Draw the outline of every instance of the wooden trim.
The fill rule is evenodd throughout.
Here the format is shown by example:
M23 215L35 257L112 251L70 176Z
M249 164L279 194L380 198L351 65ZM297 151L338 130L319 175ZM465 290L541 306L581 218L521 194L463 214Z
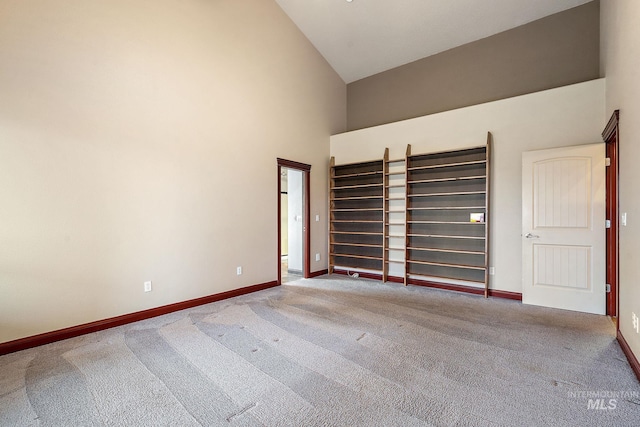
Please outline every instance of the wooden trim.
M427 281L413 278L407 279L408 284L412 285L458 292L479 295L484 295L484 289L461 285L446 284L438 282ZM487 296L518 301L522 301L522 294L510 291L496 290L490 289ZM376 280L380 280L382 276L381 274L377 274L358 272L359 277ZM386 281L390 282L404 284L404 277L388 276ZM347 275L347 272L343 270L335 270L333 274Z
M310 202L310 166L309 169L303 171L304 197L305 221L304 253L303 278L310 278L310 269L311 263L310 259L311 225L310 227L311 222L310 215L311 217Z
M619 329L617 332L617 340L630 365L631 368L635 374L638 380L640 381L640 363L636 357L620 331Z
M281 225L282 219L282 199L281 195L282 171L282 167L278 161L278 168L277 166L278 176L277 187L278 191L277 214L277 280L277 284L280 286L282 278L282 247L281 243L282 239L282 229Z
M606 195L605 206L607 218L610 220L610 228L606 229L606 278L612 290L607 294L606 301L606 314L612 317L618 317L619 293L619 183L619 110L615 110L603 132L602 131L603 140L606 144L606 155L610 160L610 164L607 168L606 175ZM619 331L619 322L616 322L617 328Z
M489 273L490 265L489 259L490 255L490 212L490 177L491 175L490 171L491 163L492 141L492 136L491 132L487 132L487 139L485 156L486 162L485 177L486 175L485 188L485 262L485 286L484 297L488 299L489 293L489 283L490 277Z
M384 237L389 234L389 225L390 217L388 212L389 208L389 199L390 195L389 186L389 149L385 148L383 159L383 187L384 185L383 194L383 223L384 221L383 230L383 270L382 281L386 283L389 269L389 256L387 251L389 244L388 239Z
M304 230L303 234L304 238L303 247L303 277L308 279L310 271L310 243L311 239L310 226L310 175L311 165L285 159L277 158L278 170L278 193L280 198L281 186L281 173L282 167L299 170L303 173L303 196L302 194L304 209ZM281 217L282 213L281 204L281 199L279 199L277 213L277 249L278 265L277 269L278 273L278 284L281 284L281 232Z
M411 149L411 145L407 143L407 147L405 153L405 224L404 241L404 273L402 282L406 287L408 284L409 256L409 241L410 219L410 198L408 197L410 188L410 173L409 169L410 165Z
M426 287L466 293L478 295L485 295L485 287L479 288L469 286L450 284L429 281L412 278L409 279L409 284ZM522 301L522 294L514 292L489 289L488 292L488 296L506 299Z
M309 278L313 278L328 274L328 269L323 269L325 270L321 270L313 272L312 271L309 275Z
M618 127L619 121L619 110L615 110L612 115L608 123L602 133L603 140L605 141L609 139L612 135L615 130L616 132Z
M329 254L333 251L334 238L333 231L334 227L333 222L335 218L335 204L330 200L333 194L332 188L335 183L334 176L335 157L331 156L329 165L328 190L327 194L329 199L329 211L327 235L328 241L328 249L327 254ZM332 274L334 270L334 257L328 255L328 274Z
M276 280L249 286L203 297L118 316L54 331L6 342L0 344L0 356L11 353L91 333L151 318L194 307L267 289L278 285Z
M294 161L283 159L281 158L277 158L277 162L279 166L280 166L301 170L306 172L310 172L311 169L311 165L306 164Z

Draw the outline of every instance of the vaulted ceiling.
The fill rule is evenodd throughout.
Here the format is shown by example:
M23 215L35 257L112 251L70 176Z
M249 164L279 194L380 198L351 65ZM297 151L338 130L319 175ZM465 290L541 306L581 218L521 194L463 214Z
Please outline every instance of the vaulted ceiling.
M331 65L347 84L369 76L530 22L561 11L587 3L592 0L353 0L275 0Z

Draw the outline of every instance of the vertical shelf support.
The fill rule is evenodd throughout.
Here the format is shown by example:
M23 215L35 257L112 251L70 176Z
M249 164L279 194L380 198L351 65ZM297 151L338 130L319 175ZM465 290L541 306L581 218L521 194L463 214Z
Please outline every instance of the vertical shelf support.
M409 272L409 261L408 263L409 255L409 226L411 217L409 207L410 209L409 186L410 176L409 172L411 151L411 146L409 143L406 148L405 159L405 234L404 238L405 242L404 247L405 251L404 262L404 275L403 282L404 286L408 286Z
M335 157L332 156L330 160L329 175L329 190L328 192L330 200L329 201L329 209L328 252L329 265L328 266L328 274L332 274L334 270L335 263L333 254L334 252L334 237L333 233L335 216L333 211L334 205L332 198L334 183L334 176Z
M389 243L388 239L389 231L389 217L390 219L389 210L389 174L389 149L385 148L383 160L383 210L382 214L383 226L383 268L382 281L387 283L389 268Z
M492 136L491 132L487 132L486 155L486 181L485 204L485 284L484 297L488 299L489 293L489 281L490 277L489 273L490 269L489 255L490 247L489 243L490 239L490 178L491 156Z

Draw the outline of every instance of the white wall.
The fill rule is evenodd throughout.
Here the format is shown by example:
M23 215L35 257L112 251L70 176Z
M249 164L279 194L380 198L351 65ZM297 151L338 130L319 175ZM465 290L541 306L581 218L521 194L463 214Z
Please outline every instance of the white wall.
M592 81L522 96L337 135L331 136L331 155L336 157L336 164L383 158L385 146L389 148L391 159L404 157L407 144L411 144L413 154L474 146L485 144L487 131L492 131L494 144L493 148L491 184L491 237L490 264L495 267L495 275L490 278L490 288L515 292L522 292L521 243L521 156L523 151L601 142L600 134L605 124L604 103L604 79Z
M297 272L302 272L303 268L303 226L304 222L303 217L303 172L295 169L288 169L288 265L288 269Z
M345 130L346 86L273 0L116 0L95 3L84 0L0 0L0 343L6 341L277 279L277 157L311 164L311 211L324 217L327 211L328 135ZM311 251L327 253L326 228L322 222L311 222ZM325 260L311 263L312 272L328 267ZM143 294L143 281L153 280L154 291ZM236 276L236 266L244 266L244 275Z
M640 273L638 255L640 251L640 199L638 191L640 180L640 98L640 13L640 3L636 0L607 0L601 2L601 53L602 71L606 78L606 115L607 119L616 109L620 109L620 176L619 184L620 198L619 202L620 212L626 212L628 220L626 227L622 226L620 230L620 244L619 323L621 332L636 356L640 359L640 334L633 329L632 312L640 317Z

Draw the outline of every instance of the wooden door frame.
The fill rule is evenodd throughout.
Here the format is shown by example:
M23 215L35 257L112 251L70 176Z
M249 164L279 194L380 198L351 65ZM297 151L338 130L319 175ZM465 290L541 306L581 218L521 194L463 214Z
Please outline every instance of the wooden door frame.
M606 171L606 211L607 217L611 222L610 227L606 231L606 278L611 290L607 293L606 310L606 314L614 318L618 317L619 295L618 289L619 285L619 110L615 110L602 133L603 140L606 145L606 155L610 163ZM618 322L616 322L617 328L619 328Z
M303 244L303 278L310 278L310 175L311 165L285 159L277 158L277 229L277 284L281 285L282 278L281 257L281 236L282 232L281 225L281 173L283 167L301 171L303 174L303 199L304 221Z

